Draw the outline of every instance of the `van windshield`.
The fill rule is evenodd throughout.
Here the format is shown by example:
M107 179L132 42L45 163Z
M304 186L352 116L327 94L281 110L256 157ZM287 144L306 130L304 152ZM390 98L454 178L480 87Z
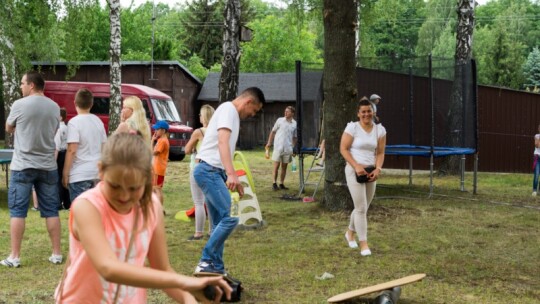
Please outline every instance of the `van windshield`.
M156 116L156 120L165 120L169 122L182 122L180 117L173 101L169 99L170 100L151 99L153 109Z

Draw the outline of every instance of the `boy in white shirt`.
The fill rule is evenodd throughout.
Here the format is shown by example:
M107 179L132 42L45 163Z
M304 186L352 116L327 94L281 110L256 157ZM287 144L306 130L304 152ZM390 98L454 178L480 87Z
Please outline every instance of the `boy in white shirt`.
M63 186L69 189L70 198L72 202L79 194L93 187L98 179L98 169L97 164L101 156L101 149L107 138L103 122L95 115L90 113L93 103L93 94L87 89L83 88L78 91L75 97L75 104L78 115L72 118L68 123L67 142L67 149L63 172L63 176L62 180Z

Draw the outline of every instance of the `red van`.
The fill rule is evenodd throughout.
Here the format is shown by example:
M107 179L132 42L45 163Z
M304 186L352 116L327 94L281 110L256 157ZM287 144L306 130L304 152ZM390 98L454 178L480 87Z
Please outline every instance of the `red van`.
M122 99L131 96L136 96L140 98L145 109L148 120L151 126L159 120L166 120L169 124L170 159L181 160L185 157L185 147L191 136L193 129L183 124L177 110L171 97L155 89L143 85L131 84L121 84ZM68 121L77 114L74 103L75 93L82 88L86 88L92 92L94 97L94 103L91 112L99 117L103 122L108 132L110 96L110 85L106 83L78 82L52 81L46 81L45 86L44 94L53 100L61 107L66 108Z

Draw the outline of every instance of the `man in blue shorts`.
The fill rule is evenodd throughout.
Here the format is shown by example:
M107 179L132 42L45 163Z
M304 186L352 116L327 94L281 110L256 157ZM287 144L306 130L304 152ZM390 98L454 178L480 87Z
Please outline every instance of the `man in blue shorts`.
M52 245L52 254L48 259L53 264L62 264L62 257L60 244L61 228L58 212L59 204L57 165L55 159L55 148L54 137L59 124L59 106L43 94L45 83L43 78L37 71L27 72L22 78L21 83L22 98L14 102L6 122L6 132L14 134L14 152L10 167L11 171L11 176L8 193L8 204L10 216L11 254L5 259L0 261L0 265L8 267L19 267L21 246L25 228L25 220L27 215L33 185L37 194L41 216L46 219L46 225Z

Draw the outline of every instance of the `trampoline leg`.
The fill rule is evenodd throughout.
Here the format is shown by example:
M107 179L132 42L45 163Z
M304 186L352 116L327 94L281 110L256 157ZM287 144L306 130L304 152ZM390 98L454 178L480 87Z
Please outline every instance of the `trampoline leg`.
M478 163L478 153L475 153L474 156L475 157L474 161L474 165L473 188L473 194L477 194L477 181Z
M413 157L411 156L409 156L409 186L412 186L412 178L413 162Z
M431 154L430 159L430 190L429 197L427 198L431 198L433 193L433 176L434 162L434 158L433 154Z
M465 190L464 184L465 178L465 163L466 159L465 155L462 155L460 164L461 174L460 189L463 193Z

